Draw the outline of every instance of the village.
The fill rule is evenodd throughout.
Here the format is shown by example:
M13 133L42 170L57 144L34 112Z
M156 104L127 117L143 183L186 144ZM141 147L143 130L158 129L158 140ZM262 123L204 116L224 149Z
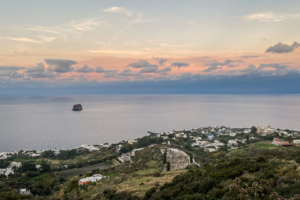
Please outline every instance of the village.
M55 157L59 157L62 151L89 152L99 152L108 149L114 152L116 156L110 161L112 168L121 169L125 163L133 163L140 162L135 159L137 153L144 150L149 149L159 148L163 161L160 172L185 169L187 166L194 165L200 167L201 161L197 155L197 152L210 153L221 151L230 151L251 143L268 140L271 145L284 147L293 146L300 144L300 133L297 131L275 129L270 126L263 128L258 127L244 128L234 128L222 126L217 127L208 127L194 128L190 130L184 130L164 132L153 134L147 137L149 141L154 140L156 142L138 146L139 139L132 139L114 144L110 144L106 143L97 145L82 145L79 147L62 150L55 149L35 151L37 150L24 150L0 153L0 160L10 159L20 156L35 159L40 158L45 158L45 154L50 152ZM9 165L5 168L0 168L0 175L4 175L8 178L13 175L22 167L22 162L10 161ZM100 174L94 174L91 176L82 178L78 180L78 185L85 185L89 183L97 182L103 179L109 179L109 176L105 176ZM54 166L52 170L65 170L69 168L68 164L60 166ZM30 194L30 190L22 188L19 194ZM39 172L43 167L39 164L34 165ZM284 140L279 138L289 138L289 141ZM188 154L186 150L190 150ZM191 154L192 151L196 152Z

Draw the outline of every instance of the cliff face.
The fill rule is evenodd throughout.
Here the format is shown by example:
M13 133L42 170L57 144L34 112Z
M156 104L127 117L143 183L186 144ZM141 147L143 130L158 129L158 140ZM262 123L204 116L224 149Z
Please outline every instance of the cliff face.
M82 108L81 104L78 104L74 105L72 110L75 111L81 111L82 109Z

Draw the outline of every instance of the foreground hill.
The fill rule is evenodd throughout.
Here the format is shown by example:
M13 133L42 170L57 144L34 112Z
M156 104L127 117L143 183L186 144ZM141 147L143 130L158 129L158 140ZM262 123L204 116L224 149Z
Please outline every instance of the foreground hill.
M107 169L93 172L97 173L100 172L111 177L98 183L92 184L82 187L77 186L78 177L74 177L65 185L70 185L69 189L62 189L51 198L56 199L61 199L64 195L68 193L71 199L109 199L113 200L122 199L150 199L154 200L163 199L191 200L198 199L205 200L224 199L295 199L300 199L300 151L299 147L284 148L282 147L267 146L262 143L256 143L234 150L225 152L206 153L202 155L207 159L199 168L197 165L191 165L184 170L177 170L164 172L160 172L163 161L161 157L157 156L156 152L158 148L146 148L142 151L138 153L136 159L140 162L132 163L128 163Z

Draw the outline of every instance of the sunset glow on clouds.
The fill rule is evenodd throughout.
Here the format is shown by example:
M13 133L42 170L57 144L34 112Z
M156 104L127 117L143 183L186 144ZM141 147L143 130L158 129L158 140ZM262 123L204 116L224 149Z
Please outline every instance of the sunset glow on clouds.
M183 87L174 93L189 93L201 93L204 86L209 82L215 84L229 81L233 83L224 89L224 93L229 92L242 92L243 81L247 80L256 85L260 80L281 81L285 85L291 76L295 81L300 75L300 45L299 30L300 14L298 1L271 1L260 1L242 2L237 0L228 2L222 1L212 1L208 2L192 1L188 3L168 1L138 2L111 1L107 2L61 1L44 2L35 1L34 7L23 1L1 2L1 19L7 19L0 23L0 84L3 91L15 88L32 90L36 88L71 88L91 89L102 88L96 93L111 93L110 90L127 93L160 93L172 91L172 87L177 88ZM261 92L258 86L244 92ZM264 92L276 92L276 90L265 88ZM218 94L221 87L215 86L213 88ZM141 85L145 87L144 91L138 89ZM190 91L186 87L198 89ZM161 91L160 86L167 89ZM288 83L284 88L291 87ZM241 85L240 89L235 87Z

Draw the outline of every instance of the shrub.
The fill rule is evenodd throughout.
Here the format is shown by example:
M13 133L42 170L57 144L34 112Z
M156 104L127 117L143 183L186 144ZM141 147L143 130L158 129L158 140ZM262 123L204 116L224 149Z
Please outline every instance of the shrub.
M157 190L155 189L157 188L153 187L152 188L147 191L146 191L145 195L145 199L146 199L150 198L152 194Z

